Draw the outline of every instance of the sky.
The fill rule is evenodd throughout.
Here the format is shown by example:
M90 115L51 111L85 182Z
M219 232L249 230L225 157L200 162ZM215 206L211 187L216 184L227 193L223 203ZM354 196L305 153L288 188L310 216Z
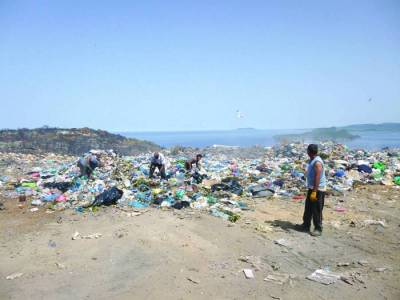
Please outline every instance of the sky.
M227 129L246 127L265 129L309 128L364 123L400 122L400 0L322 1L249 0L155 1L98 1L82 0L34 1L0 0L0 128L35 128L45 125L59 127L88 127L113 131L173 131ZM237 110L241 112L242 118L238 118Z

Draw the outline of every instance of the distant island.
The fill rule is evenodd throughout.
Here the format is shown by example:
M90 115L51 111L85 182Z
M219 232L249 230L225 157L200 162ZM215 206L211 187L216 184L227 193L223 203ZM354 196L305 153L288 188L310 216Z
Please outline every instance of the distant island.
M378 131L385 132L400 132L400 123L383 123L379 124L359 124L351 125L340 127L320 128L314 129L304 133L296 134L286 134L278 135L274 136L274 139L280 142L305 141L311 141L309 140L320 141L328 140L337 141L350 141L355 139L360 138L360 134L364 132Z
M77 128L67 129L43 127L35 129L20 129L14 130L8 129L0 130L0 152L33 153L52 153L74 155L80 155L92 149L98 149L107 150L112 149L121 154L126 155L134 155L144 152L160 150L161 147L152 142L129 138L117 134L113 134L103 130L96 130L88 128Z
M246 128L238 128L235 130L240 131L254 131L257 129L250 127Z
M356 139L361 136L353 134L348 131L348 130L340 128L332 127L330 128L321 128L315 129L311 131L299 134L289 134L277 135L273 138L281 142L288 141L286 142L311 140L318 141L330 140L337 141L348 141Z
M341 127L343 129L351 131L358 131L356 132L365 131L385 131L396 132L400 132L400 123L383 123L381 124L362 124L352 125Z

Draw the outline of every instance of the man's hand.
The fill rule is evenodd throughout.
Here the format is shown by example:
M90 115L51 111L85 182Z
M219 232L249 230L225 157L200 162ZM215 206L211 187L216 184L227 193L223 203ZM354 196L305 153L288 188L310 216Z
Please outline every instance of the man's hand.
M310 200L313 202L317 201L317 192L316 191L312 191L310 195Z

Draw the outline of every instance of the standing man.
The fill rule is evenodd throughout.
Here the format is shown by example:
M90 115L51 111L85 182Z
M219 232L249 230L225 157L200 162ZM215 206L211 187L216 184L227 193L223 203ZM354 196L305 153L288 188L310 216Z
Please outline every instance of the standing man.
M197 154L196 157L190 160L187 160L185 163L185 168L187 171L191 171L194 164L196 165L196 168L200 169L200 161L202 158L203 157L202 154Z
M314 230L311 234L313 236L321 236L322 232L322 213L324 202L326 187L326 180L323 160L318 155L318 146L315 144L310 144L307 149L307 153L310 159L308 162L307 175L306 174L307 182L307 187L308 189L303 218L303 224L295 226L300 231L310 232L311 220L313 220Z
M153 175L156 168L158 168L159 171L162 179L166 179L166 175L165 170L166 161L164 155L161 153L157 152L156 151L150 161L150 166L149 177L153 179Z

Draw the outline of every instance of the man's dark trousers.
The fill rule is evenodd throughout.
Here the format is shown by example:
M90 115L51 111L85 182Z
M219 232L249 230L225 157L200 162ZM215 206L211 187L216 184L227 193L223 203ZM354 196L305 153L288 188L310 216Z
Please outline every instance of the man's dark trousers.
M165 166L166 165L158 164L154 164L152 163L150 167L149 177L152 178L155 170L157 168L159 171L162 179L166 179Z
M305 208L303 218L303 226L307 229L309 229L311 225L311 219L313 219L314 229L317 230L322 231L322 222L323 218L322 213L324 205L325 192L321 191L317 191L317 201L311 201L310 198L312 191L310 188L307 193L307 196L305 204Z

